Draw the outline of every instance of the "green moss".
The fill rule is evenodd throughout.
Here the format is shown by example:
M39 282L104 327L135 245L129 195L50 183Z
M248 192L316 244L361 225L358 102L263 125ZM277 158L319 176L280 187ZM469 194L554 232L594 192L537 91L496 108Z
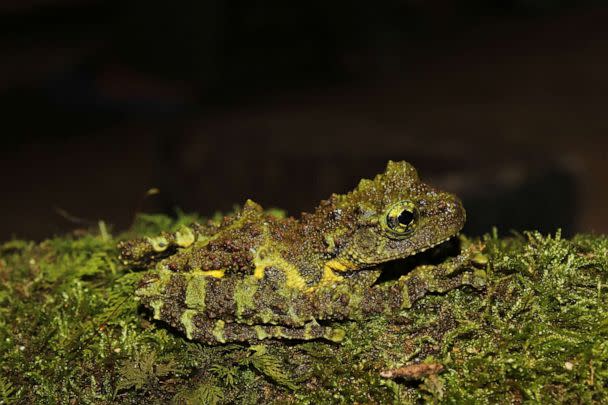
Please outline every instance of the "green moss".
M324 341L292 342L265 340L254 346L238 345L205 346L188 340L156 320L132 298L141 274L124 267L117 259L116 241L136 235L152 235L162 230L176 230L194 218L182 215L176 221L162 216L143 216L127 234L113 238L104 227L79 237L67 236L36 243L12 240L0 246L0 403L210 403L404 403L420 401L480 403L534 402L545 403L607 403L608 395L608 237L581 235L569 240L534 232L502 239L495 233L478 240L462 240L463 244L479 243L484 248L474 261L475 277L484 278L485 290L463 289L429 295L403 311L398 320L379 317L370 320L327 325L345 332L341 344ZM383 379L380 372L419 363L441 363L444 372L418 377L408 381ZM250 307L248 290L241 291L243 309Z

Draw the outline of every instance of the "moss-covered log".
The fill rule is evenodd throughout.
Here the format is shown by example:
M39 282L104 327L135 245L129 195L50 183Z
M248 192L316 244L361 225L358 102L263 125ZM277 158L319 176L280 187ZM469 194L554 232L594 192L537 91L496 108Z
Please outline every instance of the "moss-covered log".
M532 233L500 239L495 233L476 240L461 239L462 245L476 244L481 250L471 266L486 276L485 289L465 287L423 297L397 319L380 317L358 322L340 322L346 338L339 344L326 341L292 342L267 340L254 344L208 346L187 340L183 335L158 322L133 299L133 292L142 273L130 270L117 261L117 240L174 229L194 219L183 214L175 222L163 216L142 216L130 232L113 238L102 227L95 231L51 239L40 243L14 240L0 245L0 403L183 403L414 403L419 401L497 403L515 402L608 403L608 237L581 235L569 240Z

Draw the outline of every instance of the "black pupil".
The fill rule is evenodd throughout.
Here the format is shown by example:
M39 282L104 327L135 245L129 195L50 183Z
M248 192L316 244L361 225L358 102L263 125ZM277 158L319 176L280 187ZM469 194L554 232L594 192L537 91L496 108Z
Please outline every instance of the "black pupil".
M400 224L406 226L410 224L413 221L414 217L414 213L407 210L403 210L399 215L397 219Z

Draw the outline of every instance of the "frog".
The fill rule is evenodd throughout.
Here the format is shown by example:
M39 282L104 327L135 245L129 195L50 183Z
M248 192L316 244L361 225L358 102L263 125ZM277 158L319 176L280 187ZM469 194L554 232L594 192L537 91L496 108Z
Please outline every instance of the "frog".
M389 161L384 171L371 179L362 179L353 190L344 194L334 194L319 203L315 210L297 217L276 215L249 199L233 214L218 221L196 223L154 236L124 241L119 244L120 258L126 266L146 269L135 291L135 298L143 304L155 320L168 324L192 340L211 345L235 342L254 343L266 339L343 341L346 333L340 322L365 320L376 316L401 314L430 292L443 292L475 283L469 271L453 271L464 266L468 256L461 253L448 264L421 265L393 280L378 282L387 263L414 256L443 243L457 235L465 223L466 213L461 201L456 195L438 189L421 181L413 165L404 161Z

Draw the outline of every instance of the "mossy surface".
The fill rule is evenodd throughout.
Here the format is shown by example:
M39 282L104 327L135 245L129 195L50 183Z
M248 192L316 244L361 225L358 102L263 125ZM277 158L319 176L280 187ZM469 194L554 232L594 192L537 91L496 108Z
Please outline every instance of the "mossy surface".
M608 403L608 237L581 235L569 240L533 232L501 239L494 233L478 240L461 239L463 244L477 243L484 247L475 265L486 272L486 289L461 288L445 294L430 295L413 304L397 321L377 317L367 321L341 323L347 335L341 344L323 341L293 342L264 340L256 344L208 346L186 340L184 336L158 322L133 299L133 292L141 275L123 266L117 259L116 242L122 239L176 229L196 218L181 214L176 221L162 216L141 216L132 230L115 238L102 227L94 231L47 240L41 243L14 240L0 245L0 403L59 403L64 404L157 403L204 404L239 403L414 403L423 401L461 403ZM409 372L410 378L389 379L382 376L398 374L412 365L430 372Z

